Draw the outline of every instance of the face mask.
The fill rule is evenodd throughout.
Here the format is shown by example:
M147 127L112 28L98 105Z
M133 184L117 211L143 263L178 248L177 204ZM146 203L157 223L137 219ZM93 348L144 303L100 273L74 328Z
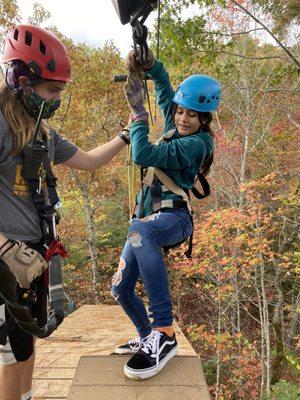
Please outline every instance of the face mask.
M43 119L47 119L52 117L57 109L60 107L61 101L62 100L51 99L53 100L46 100L34 92L33 92L29 95L24 95L22 99L22 103L24 107L30 116L36 119L38 118L40 110L41 105L45 100L45 104L43 112L41 118Z

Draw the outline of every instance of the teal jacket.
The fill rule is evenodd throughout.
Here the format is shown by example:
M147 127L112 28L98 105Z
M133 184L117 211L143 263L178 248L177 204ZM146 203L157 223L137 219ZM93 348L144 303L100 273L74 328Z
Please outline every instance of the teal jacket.
M181 136L178 132L171 115L174 95L174 91L170 83L169 76L163 65L160 61L156 60L152 69L146 73L154 81L157 101L160 108L163 113L165 124L163 134L175 129L174 135L165 142L162 142L158 145L151 143L148 138L149 128L147 123L142 121L132 123L130 131L132 147L132 154L133 162L145 168L152 166L160 169L164 172L179 186L183 189L190 189L193 187L196 175L203 164L206 158L210 156L213 151L213 140L209 133L203 132L198 132L188 136ZM152 214L152 200L149 188L145 186L144 191L144 216ZM157 190L162 200L167 199L182 199L181 197L171 192L162 192L160 189L161 183L157 182ZM137 203L140 204L141 198L141 192L137 198ZM138 212L137 218L141 216Z

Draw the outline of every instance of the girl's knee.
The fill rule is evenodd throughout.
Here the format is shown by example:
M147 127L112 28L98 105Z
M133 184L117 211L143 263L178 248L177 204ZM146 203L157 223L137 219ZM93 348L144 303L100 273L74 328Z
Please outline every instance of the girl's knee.
M118 268L112 279L111 294L115 299L116 301L119 296L119 286L122 281L123 271L125 268L126 264L124 259L122 258L120 258Z
M128 282L126 282L126 277L124 281L124 271L126 267L126 262L121 256L119 263L117 272L114 275L112 279L111 294L117 302L120 298L121 297L128 294Z
M112 285L111 288L111 294L114 299L120 304L122 304L123 301L129 297L129 293L122 286Z

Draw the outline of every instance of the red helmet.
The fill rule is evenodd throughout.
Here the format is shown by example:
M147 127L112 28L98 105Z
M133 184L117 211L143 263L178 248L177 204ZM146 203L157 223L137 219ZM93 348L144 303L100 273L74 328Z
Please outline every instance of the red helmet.
M21 60L27 64L34 73L45 79L68 82L72 82L71 75L71 63L65 47L61 41L53 34L44 28L32 25L18 25L12 32L6 41L4 51L0 58L0 62L4 63L15 60Z

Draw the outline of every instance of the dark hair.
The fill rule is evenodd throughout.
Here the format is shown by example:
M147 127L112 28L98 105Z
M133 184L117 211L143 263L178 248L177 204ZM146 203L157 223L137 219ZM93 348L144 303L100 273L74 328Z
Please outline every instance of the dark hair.
M202 112L196 111L198 114L198 118L200 123L200 127L199 132L204 132L208 133L214 140L214 133L211 128L210 124L212 121L212 113L208 112ZM204 177L208 174L213 161L213 151L212 154L205 159L204 162L199 171ZM173 121L175 120L175 116L177 109L178 105L175 103L173 103L172 108L172 113L171 113Z

